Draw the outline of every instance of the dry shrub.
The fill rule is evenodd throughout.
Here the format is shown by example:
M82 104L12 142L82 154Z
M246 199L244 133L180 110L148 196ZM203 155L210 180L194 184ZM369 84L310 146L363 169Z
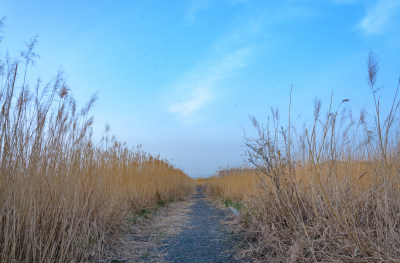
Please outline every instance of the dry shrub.
M26 69L32 64L37 55L32 51L37 39L33 38L27 45L26 51L22 52L21 61L15 61L7 57L0 61L0 128L0 262L80 262L102 253L104 241L124 224L128 213L145 207L152 206L163 200L175 200L183 198L192 192L194 184L190 178L180 170L176 169L166 161L149 155L139 149L130 149L113 139L109 141L107 129L106 143L94 144L92 138L92 128L93 118L88 115L91 108L96 100L95 96L79 111L60 72L54 81L44 86L38 81L33 91L26 82ZM19 70L22 64L25 70Z
M371 53L368 60L368 72L369 84L374 98L375 112L373 125L368 125L366 112L362 111L357 121L353 119L350 108L346 105L348 100L343 100L336 108L330 103L326 116L321 116L321 102L315 101L314 125L300 132L291 125L290 118L286 129L281 125L278 110L272 110L272 116L264 126L253 117L252 121L258 132L258 137L246 139L250 162L254 164L262 175L259 184L262 191L248 202L244 226L252 243L252 253L259 260L267 262L400 262L400 183L399 179L400 159L399 100L397 96L398 86L386 117L382 117L376 86L376 76L379 67L376 57ZM222 178L215 178L215 188L220 194L224 194L223 189L236 179L228 177ZM247 192L237 188L240 194Z

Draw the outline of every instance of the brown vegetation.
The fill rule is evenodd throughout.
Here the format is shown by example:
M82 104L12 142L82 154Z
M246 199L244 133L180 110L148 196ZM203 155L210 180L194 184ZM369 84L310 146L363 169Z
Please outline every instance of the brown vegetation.
M203 186L204 184L207 194L208 194L214 197L222 198L225 201L246 202L260 193L259 180L260 173L255 169L236 168L234 169L229 169L221 170L217 176L214 176L200 181ZM195 182L199 183L198 178Z
M272 112L272 117L266 125L259 124L255 118L251 119L258 132L258 137L246 139L250 161L258 170L260 180L248 173L216 177L205 183L213 194L227 198L234 198L245 203L243 224L253 245L252 253L257 259L270 262L398 262L400 258L399 246L400 238L400 158L399 101L397 97L398 86L387 115L383 118L376 88L376 76L379 66L374 55L370 54L368 61L368 78L375 108L374 125L368 125L366 113L362 111L357 121L352 118L350 109L346 106L347 100L343 100L335 109L331 102L326 116L321 118L321 105L319 101L315 102L314 124L310 128L299 131L291 125L290 116L287 128L282 128L277 110ZM241 186L248 181L258 181L258 186L249 191ZM229 192L236 191L236 195Z
M19 62L8 57L0 61L0 196L0 262L74 262L83 261L102 252L104 241L124 224L128 214L149 206L153 206L162 201L182 199L194 190L192 180L180 170L176 169L166 161L149 155L139 149L129 149L114 139L108 140L108 130L103 142L95 145L92 138L92 128L93 118L88 115L96 98L92 97L88 104L79 111L60 72L54 81L44 86L38 81L34 89L30 89L26 81L26 69L33 63L36 56L33 50L37 38L33 38L29 43Z

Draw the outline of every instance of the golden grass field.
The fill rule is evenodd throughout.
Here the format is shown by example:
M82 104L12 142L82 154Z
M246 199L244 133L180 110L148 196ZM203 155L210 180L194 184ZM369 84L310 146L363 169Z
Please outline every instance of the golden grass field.
M315 101L315 120L313 125L303 130L296 130L289 120L286 128L282 128L278 112L274 110L268 124L263 125L253 118L253 123L258 132L258 137L246 139L245 143L249 151L249 160L258 169L232 169L220 172L218 176L200 180L210 194L221 199L241 203L242 225L252 246L250 252L257 260L267 262L400 262L400 127L398 90L400 83L394 90L394 95L387 114L382 115L376 84L376 74L379 67L376 57L371 53L368 62L368 71L369 83L376 111L370 125L363 110L358 119L353 119L344 99L338 106L331 104L325 118L321 118L321 102Z
M253 117L252 122L258 133L258 137L245 139L251 166L220 171L218 175L205 179L198 179L196 183L205 187L209 195L225 201L240 203L241 223L251 247L248 251L256 260L266 262L400 262L400 129L398 85L388 113L382 114L376 84L376 76L379 66L374 55L370 54L368 65L369 84L375 108L373 119L369 120L363 110L357 120L353 118L345 99L338 105L330 104L324 117L320 102L314 101L314 123L301 131L293 126L290 119L285 124L281 122L278 111L273 111L267 124L261 124ZM61 73L49 84L43 85L39 82L31 89L25 81L26 70L35 57L32 40L20 61L10 59L0 60L0 262L82 262L95 259L103 254L107 240L118 234L132 213L172 200L181 200L193 193L196 182L167 161L143 152L140 147L132 149L110 137L108 127L101 142L95 142L92 137L93 118L89 112L96 100L95 95L82 109L78 108Z
M183 199L192 192L194 185L193 180L164 160L145 153L139 148L130 149L108 136L108 128L104 139L99 143L95 144L92 138L92 129L93 117L89 116L90 109L95 101L95 96L82 109L78 109L75 102L71 96L61 73L56 78L53 82L45 86L37 85L36 89L29 89L24 77L25 68L32 56L32 49L28 49L25 64L7 60L1 62L0 125L0 262L82 262L101 255L106 241L115 234L125 224L130 214L164 201Z

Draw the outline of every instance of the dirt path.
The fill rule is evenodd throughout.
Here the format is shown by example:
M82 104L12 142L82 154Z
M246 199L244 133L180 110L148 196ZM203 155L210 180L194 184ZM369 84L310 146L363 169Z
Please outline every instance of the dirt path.
M120 263L137 262L175 262L179 263L188 262L242 262L235 258L239 243L228 223L234 221L234 216L229 210L222 207L218 208L211 201L207 200L200 186L195 194L190 200L173 203L166 207L162 208L149 219L141 223L136 222L128 225L125 233L115 244L111 245L109 256L100 262Z
M214 206L209 202L205 198L202 188L199 187L197 193L192 199L193 203L188 214L189 220L183 227L183 231L177 235L168 239L166 245L162 248L166 252L165 256L166 262L240 262L234 258L234 240L227 230L226 226L220 221L225 221L230 215L228 210L223 210Z

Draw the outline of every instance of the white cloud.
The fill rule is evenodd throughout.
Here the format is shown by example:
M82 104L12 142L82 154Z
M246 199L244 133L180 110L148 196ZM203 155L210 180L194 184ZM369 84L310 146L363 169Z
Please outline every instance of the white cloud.
M187 10L186 15L185 13L185 18L189 20L190 23L194 23L196 20L196 14L200 11L204 10L207 8L209 4L209 0L193 0L191 3L191 4Z
M366 36L371 36L378 35L384 33L387 29L392 23L399 10L400 6L400 0L378 0L361 20L357 26L362 32Z
M172 113L176 113L181 115L184 116L188 116L208 102L208 101L212 99L212 95L207 87L200 87L195 91L190 92L192 93L189 99L173 104L169 107L169 111Z
M247 62L252 53L252 48L247 47L245 48L240 48L216 61L203 65L185 75L177 84L173 86L174 94L179 99L168 106L169 112L186 118L203 107L217 96L217 92L215 90L220 81L233 75L235 71L246 66L248 62Z
M301 19L318 16L318 11L314 6L310 6L291 0L283 2L277 1L272 6L279 9L275 13L269 4L263 4L259 7L255 6L251 7L253 11L257 10L252 16L248 17L243 21L220 36L210 47L208 54L216 58L209 62L200 64L200 66L188 72L171 87L172 93L167 97L168 105L168 111L187 120L196 112L203 108L218 97L223 88L219 86L221 81L235 74L240 69L246 66L250 58L254 53L253 47L257 45L260 41L264 42L269 35L267 29L284 20L295 19ZM208 0L194 0L184 16L191 22L195 22L198 12L206 9L211 2ZM230 0L230 5L250 5L247 0Z

